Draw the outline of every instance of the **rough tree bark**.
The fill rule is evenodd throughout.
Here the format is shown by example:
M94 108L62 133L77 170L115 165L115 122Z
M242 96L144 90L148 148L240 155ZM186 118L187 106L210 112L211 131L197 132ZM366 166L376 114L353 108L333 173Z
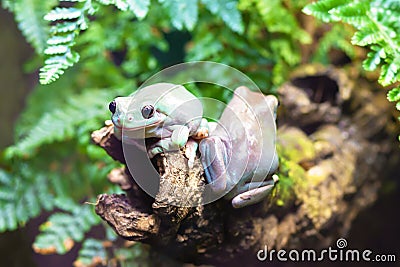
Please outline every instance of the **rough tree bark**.
M205 183L202 167L197 157L193 170L188 169L187 160L181 151L172 152L165 156L158 156L152 161L161 176L159 191L155 199L151 198L139 188L126 168L113 170L108 177L111 182L119 184L126 194L99 195L95 210L121 237L150 244L182 262L218 264L229 262L233 267L243 262L256 262L256 253L266 245L270 248L321 248L329 246L339 237L346 237L352 222L359 212L375 201L382 177L390 165L391 148L395 138L388 138L393 132L390 108L383 93L371 89L370 84L362 80L353 81L343 72L332 67L303 66L301 70L293 75L292 79L278 90L281 105L278 111L278 150L288 155L294 168L288 170L295 181L283 203L275 200L286 194L280 186L262 203L236 210L231 207L230 202L222 199L210 204L193 208L176 207L167 204L174 199L191 192L190 198L202 196L199 187ZM113 136L113 126L109 125L93 133L92 139L116 160L125 163L121 142Z

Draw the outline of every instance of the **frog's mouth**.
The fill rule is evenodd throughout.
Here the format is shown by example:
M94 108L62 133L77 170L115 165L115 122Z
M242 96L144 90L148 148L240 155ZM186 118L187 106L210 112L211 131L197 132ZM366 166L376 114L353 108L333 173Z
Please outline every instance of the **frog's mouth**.
M117 124L113 122L114 125L117 129L125 131L136 131L151 127L159 125L162 121L163 120L159 120L152 123L146 124L142 126L134 127L128 127L121 125Z

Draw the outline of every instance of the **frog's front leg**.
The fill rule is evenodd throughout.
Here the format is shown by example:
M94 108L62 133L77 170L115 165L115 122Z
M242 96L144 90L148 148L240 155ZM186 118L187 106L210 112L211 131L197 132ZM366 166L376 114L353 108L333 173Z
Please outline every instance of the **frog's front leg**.
M272 180L261 182L253 182L247 183L243 185L238 185L237 189L240 193L232 199L232 206L235 208L240 208L260 202L262 199L266 198L273 188L275 184L278 180L278 175L273 175Z
M220 137L216 136L212 136L202 140L200 143L199 148L201 155L201 159L205 174L207 180L214 192L219 193L223 193L226 189L228 180L226 171L228 154L227 153L226 147Z
M189 137L189 131L188 127L184 126L175 126L168 130L172 132L170 137L162 137L159 141L152 145L148 148L148 154L150 158L152 158L156 155L165 151L175 151L186 145L187 142Z
M153 158L156 155L162 153L166 151L174 151L179 150L179 146L173 142L172 142L171 138L164 138L153 144L149 147L148 146L148 150L147 150L149 158Z

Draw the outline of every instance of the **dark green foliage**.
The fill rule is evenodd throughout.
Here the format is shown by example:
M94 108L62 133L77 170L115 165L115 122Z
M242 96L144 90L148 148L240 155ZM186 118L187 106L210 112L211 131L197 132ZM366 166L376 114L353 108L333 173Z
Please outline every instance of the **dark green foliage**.
M15 18L18 23L18 27L22 32L25 37L34 48L38 54L41 54L44 50L46 46L46 42L48 38L49 32L49 27L47 23L43 20L43 16L45 15L56 5L57 1L55 0L49 0L45 1L39 0L17 0L9 1L3 0L2 2L3 6L14 13L15 13Z
M94 214L92 206L82 204L86 201L95 201L97 194L119 191L106 180L107 173L118 164L90 142L90 133L102 126L104 121L111 118L106 105L116 96L129 94L147 79L164 67L178 61L209 60L227 64L245 73L265 92L272 92L287 79L291 71L303 62L313 61L330 65L328 54L332 49L341 50L353 59L357 57L351 42L371 48L363 67L369 70L382 66L381 83L393 83L398 77L399 38L386 39L398 31L398 21L394 19L400 8L398 1L348 1L338 0L320 1L304 9L327 22L344 21L356 27L356 34L346 25L337 23L317 38L303 29L301 11L309 0L189 0L62 0L58 1L20 0L10 1L2 0L3 6L14 13L20 29L39 56L31 65L42 60L44 65L40 70L40 83L50 85L39 85L25 98L26 105L16 125L14 145L6 149L0 161L0 231L12 230L24 225L29 219L37 216L44 210L58 209L41 228L41 234L36 238L35 249L41 253L66 253L76 242L83 242L77 262L84 266L94 264L109 264L116 261L131 266L143 266L146 250L139 244L126 248L114 242L115 236L108 235L94 239L85 239L85 234L95 226L109 233L109 227L103 228ZM283 159L279 198L281 206L293 185L295 165L290 159ZM226 103L231 95L217 86L202 84L192 84L187 87L198 96L215 97ZM390 10L394 16L366 16L372 4L379 6L378 10ZM315 51L306 57L302 54L303 48L314 41ZM399 89L389 92L389 100L398 102L400 98ZM216 117L222 111L222 105L206 109ZM183 35L190 40L186 43L174 37ZM375 23L370 27L363 27L373 19ZM184 51L174 51L178 47L184 47ZM184 57L174 58L180 52ZM218 72L209 75L223 75Z
M19 165L19 173L17 174L8 172L0 169L0 231L13 230L19 226L23 225L31 218L36 217L40 213L42 209L49 210L53 208L53 203L49 199L53 198L53 196L49 179L43 173L38 173L34 176L30 175L30 170L28 165Z
M92 208L88 206L77 206L71 209L72 204L67 207L72 211L68 213L55 213L50 216L47 222L46 222L40 226L41 233L36 238L34 245L33 244L35 251L45 253L43 254L48 254L48 252L63 254L69 251L73 245L74 241L82 241L85 235L94 225L98 225L100 222L100 218L94 213Z

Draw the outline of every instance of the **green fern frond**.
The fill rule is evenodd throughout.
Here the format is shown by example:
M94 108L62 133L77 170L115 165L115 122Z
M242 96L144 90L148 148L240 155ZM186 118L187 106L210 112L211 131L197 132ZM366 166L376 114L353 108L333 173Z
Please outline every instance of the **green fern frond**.
M64 8L56 7L56 8L52 10L47 14L44 17L44 19L48 21L67 20L71 20L76 19L83 15L83 10L79 8L70 7L68 8Z
M372 27L364 28L363 28L354 34L351 40L352 44L363 46L369 45L381 42L383 39L384 41L384 36L380 33L379 29L375 27L372 24Z
M300 27L295 16L293 14L289 9L285 7L283 2L279 0L271 0L273 1L265 0L253 0L252 3L256 8L261 17L264 24L268 31L272 33L283 33L288 35L295 40L297 40L303 43L310 43L311 39L310 35Z
M400 15L400 2L389 0L374 0L368 1L364 0L348 2L332 8L332 0L321 0L317 2L306 6L303 10L305 13L313 15L325 21L341 21L350 24L358 30L352 38L352 43L361 46L369 46L371 50L368 54L363 63L363 68L370 71L375 70L379 65L381 68L378 82L384 86L390 85L400 81L400 39L398 34L400 31L400 24L397 22ZM398 102L395 107L400 107Z
M321 0L316 2L315 2L308 5L303 8L303 12L308 15L312 15L321 20L325 22L330 22L334 19L331 13L332 10L340 6L349 2L349 0Z
M143 19L147 14L149 9L150 1L151 0L96 0L100 3L104 5L112 5L116 6L119 10L125 11L129 10L133 12L138 19Z
M338 6L328 12L332 15L331 16L333 21L342 21L350 24L359 29L367 25L368 23L367 13L370 9L369 1L358 1L356 2L351 2Z
M75 39L78 35L80 31L85 30L88 26L87 14L90 13L93 8L89 2L83 0L77 1L70 0L69 2L78 2L75 6L67 7L57 7L52 10L44 17L47 21L56 23L50 29L52 36L47 41L47 48L43 51L47 58L44 63L45 65L40 69L40 73L39 75L41 84L48 84L58 79L65 71L79 61L79 54L72 49L75 44Z
M376 45L372 45L371 48L372 52L371 50L367 55L367 60L366 58L363 62L363 67L365 70L372 71L376 69L381 62L381 59L387 58L386 57L385 49L380 47Z
M235 32L239 33L243 33L244 27L242 20L242 16L237 7L238 3L236 0L222 0L218 1L208 0L200 0L210 12L215 15L221 18L229 28Z
M395 88L389 91L387 96L388 100L392 102L399 101L400 101L400 88Z
M100 220L91 207L85 206L77 206L72 213L56 213L50 216L47 222L46 222L40 226L41 233L37 236L33 246L35 251L39 253L46 254L53 253L64 254L70 250L73 246L74 242L78 242L82 241L86 233L94 226L99 224Z
M57 1L55 0L44 1L40 0L16 0L14 1L3 1L3 5L9 9L15 14L15 18L18 23L18 27L21 31L26 39L33 47L38 54L42 53L46 45L46 41L48 37L49 32L49 28L43 18L44 15L51 10L51 8L55 5Z
M84 267L96 266L100 264L104 266L108 265L107 264L108 259L106 250L104 246L104 242L105 241L91 238L88 238L83 242L82 247L79 251L79 255L77 259L74 263L75 266L86 266Z
M304 12L319 17L323 16L319 12L329 15L331 20L345 22L353 26L358 30L352 38L352 43L361 46L370 46L372 51L368 53L367 58L363 63L363 67L367 70L374 70L378 65L382 64L380 77L378 81L385 86L394 83L399 80L400 58L400 40L396 33L400 31L400 27L397 21L396 10L388 9L394 4L389 2L384 6L381 0L369 1L360 1L345 3L341 2L339 6L333 7L331 0L322 0L307 6L303 9Z
M138 18L139 19L143 19L147 14L149 10L150 2L150 0L127 0L128 6L129 4L129 8Z
M116 95L116 91L93 89L70 97L65 103L42 115L33 128L31 128L24 138L16 143L15 145L10 147L5 151L5 156L8 158L19 157L31 157L38 149L42 145L71 138L77 135L78 128L77 127L84 124L89 121L104 119L108 116L107 113L105 99L112 99Z
M40 213L42 209L49 210L53 208L53 196L51 193L50 184L46 176L38 173L34 176L28 174L29 170L28 166L21 165L19 168L19 174L17 175L0 169L0 232L4 232L6 230L14 230L18 227L25 224L30 218L36 217Z
M181 30L185 28L189 30L193 29L197 21L198 17L198 4L197 0L159 0L159 1L167 11L170 17L172 25L179 30Z
M396 77L399 71L400 66L400 62L394 62L388 63L389 60L387 58L387 64L383 65L381 70L381 74L378 80L383 86L387 86L396 82L396 81L400 78Z

